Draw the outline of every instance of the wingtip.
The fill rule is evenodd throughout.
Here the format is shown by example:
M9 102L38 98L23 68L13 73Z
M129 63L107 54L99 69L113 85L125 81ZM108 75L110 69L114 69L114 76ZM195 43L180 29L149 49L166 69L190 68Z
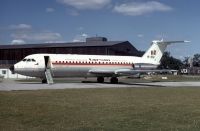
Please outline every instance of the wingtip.
M190 41L186 40L183 42L188 43L192 41Z

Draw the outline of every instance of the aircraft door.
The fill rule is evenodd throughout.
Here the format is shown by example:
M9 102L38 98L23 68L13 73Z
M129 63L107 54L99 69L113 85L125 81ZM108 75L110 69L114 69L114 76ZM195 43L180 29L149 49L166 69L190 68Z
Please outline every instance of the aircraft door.
M44 56L45 64L45 69L50 69L51 65L49 56Z
M50 57L48 56L44 56L45 68L45 73L44 71L45 75L45 78L46 76L45 81L49 84L53 84L54 83L53 80L53 73L51 69L51 64Z
M51 61L50 56L44 56L44 61L45 67L44 67L46 72L46 70L50 70L53 76L53 66L51 65Z

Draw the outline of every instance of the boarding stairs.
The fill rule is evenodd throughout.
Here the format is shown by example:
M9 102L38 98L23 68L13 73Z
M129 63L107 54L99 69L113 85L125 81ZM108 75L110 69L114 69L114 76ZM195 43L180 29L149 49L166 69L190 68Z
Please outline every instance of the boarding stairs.
M47 68L45 72L45 74L47 81L48 84L53 84L54 82L52 76L51 70Z

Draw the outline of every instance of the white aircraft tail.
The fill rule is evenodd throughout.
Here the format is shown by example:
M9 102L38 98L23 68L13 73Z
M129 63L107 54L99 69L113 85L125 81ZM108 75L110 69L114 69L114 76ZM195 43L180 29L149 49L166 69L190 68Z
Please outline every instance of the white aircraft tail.
M160 40L162 41L154 40L156 41L152 41L152 45L151 46L145 53L142 57L142 59L145 63L146 62L154 64L158 64L156 65L160 64L160 61L167 46L173 43L179 43L190 42L188 41L166 41Z

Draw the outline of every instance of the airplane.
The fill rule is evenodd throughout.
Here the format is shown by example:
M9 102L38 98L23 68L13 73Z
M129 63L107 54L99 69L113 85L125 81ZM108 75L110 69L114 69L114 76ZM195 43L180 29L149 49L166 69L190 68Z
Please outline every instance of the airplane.
M26 56L23 60L17 63L10 67L10 69L13 73L17 73L22 75L40 78L43 83L53 84L53 78L70 77L97 77L97 83L104 83L104 77L110 77L110 83L118 83L118 77L123 76L128 76L140 73L157 72L161 72L166 70L155 70L160 63L160 61L167 46L173 43L184 43L190 41L173 41L153 40L150 48L146 51L142 57L132 56L123 56L101 55L89 55L67 54L34 54Z

